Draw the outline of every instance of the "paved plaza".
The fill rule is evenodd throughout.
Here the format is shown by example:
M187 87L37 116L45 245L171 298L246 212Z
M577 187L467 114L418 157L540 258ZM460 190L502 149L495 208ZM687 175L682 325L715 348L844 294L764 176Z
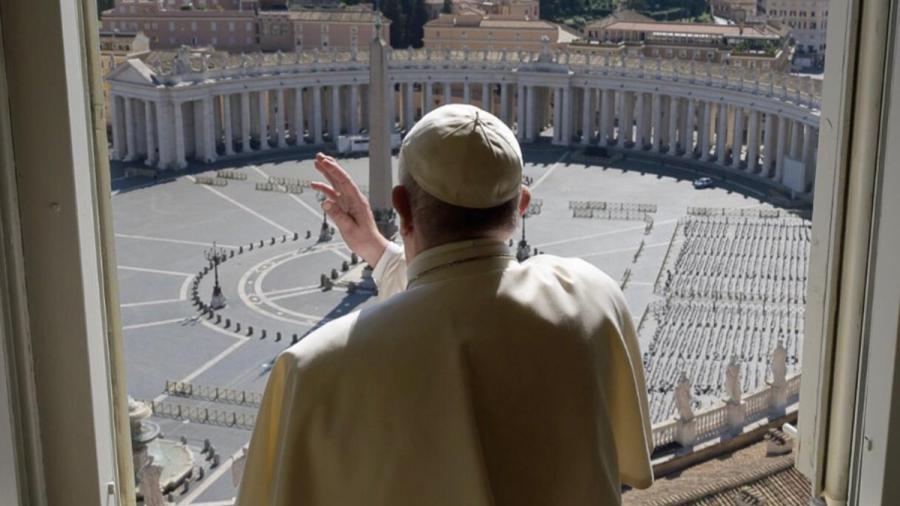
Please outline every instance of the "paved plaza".
M340 283L325 292L320 286L321 277L352 263L351 253L337 234L331 241L318 243L322 215L315 191L285 192L280 184L272 191L258 185L279 177L294 181L319 180L310 153L294 154L282 159L249 158L187 171L167 180L124 176L125 166L114 166L113 202L129 394L137 399L156 401L166 416L155 418L169 440L185 437L197 456L207 438L221 457L221 465L207 471L203 480L192 482L186 494L175 494L179 504L215 503L234 497L230 459L248 440L259 393L263 392L269 368L277 354L324 322L376 302L365 290L349 291ZM753 188L717 184L713 189L695 190L691 183L695 175L647 160L588 161L577 152L548 147L526 149L526 175L535 197L543 202L540 214L526 219L527 241L542 253L583 258L625 285L625 293L636 322L641 319L650 304L661 299L654 291L679 220L685 217L688 207L772 209ZM207 265L204 253L214 242L225 250L226 261L219 267L219 279L229 305L211 317L201 314L192 302L195 278ZM649 222L613 214L589 218L573 218L570 201L656 205ZM360 184L367 184L367 158L342 159L341 163ZM225 180L227 185L197 184L222 169L233 170L241 178ZM202 275L196 288L201 299L208 304L214 280L212 271ZM640 338L646 352L653 334L643 331ZM207 419L196 420L202 409ZM176 395L174 382L182 382Z

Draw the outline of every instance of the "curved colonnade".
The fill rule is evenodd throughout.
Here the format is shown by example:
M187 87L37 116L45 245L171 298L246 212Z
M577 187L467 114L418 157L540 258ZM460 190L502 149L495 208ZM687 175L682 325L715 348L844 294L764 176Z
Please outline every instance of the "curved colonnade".
M422 49L390 51L387 61L393 99L388 107L397 131L406 131L425 113L446 102L472 103L492 112L512 127L522 143L548 141L562 146L597 145L704 163L753 176L758 180L799 193L810 192L814 177L821 81L705 63L548 52L533 53L496 51L434 51ZM108 75L114 160L138 161L161 170L186 167L189 159L207 163L252 152L318 145L368 129L369 58L366 53L311 52L246 55L198 54L183 52L151 55L146 61L130 59Z

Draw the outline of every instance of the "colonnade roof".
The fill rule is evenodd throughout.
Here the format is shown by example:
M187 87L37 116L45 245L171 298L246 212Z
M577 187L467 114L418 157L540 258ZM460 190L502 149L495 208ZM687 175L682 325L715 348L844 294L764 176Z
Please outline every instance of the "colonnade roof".
M545 46L541 51L455 50L408 49L389 51L389 65L392 73L424 71L441 73L454 72L460 77L476 72L510 73L553 72L572 75L574 80L601 76L655 79L703 84L715 83L717 87L781 96L800 97L797 102L806 104L811 110L818 110L821 93L821 81L777 71L762 71L717 63L637 56L581 53L564 50L554 51ZM218 51L182 49L177 51L154 51L138 59L128 60L106 78L110 81L120 81L124 74L122 67L133 67L151 85L177 86L182 83L214 81L220 79L251 78L265 76L316 73L326 75L341 71L368 72L368 51L322 51L314 50L286 53L232 54Z

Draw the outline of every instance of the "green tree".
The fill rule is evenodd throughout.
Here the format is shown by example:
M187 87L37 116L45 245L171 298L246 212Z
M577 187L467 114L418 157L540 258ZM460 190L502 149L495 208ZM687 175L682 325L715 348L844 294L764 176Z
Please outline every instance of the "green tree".
M447 14L451 14L452 12L452 0L444 0L441 12Z
M424 31L424 24L428 22L429 18L425 0L408 0L406 26L406 44L415 48L421 48L423 45Z
M400 0L383 0L381 3L381 11L384 16L391 21L390 28L390 36L392 48L403 48L407 47L406 38L406 16L403 11Z
M110 9L114 6L114 0L97 0L97 5L98 17L104 11Z

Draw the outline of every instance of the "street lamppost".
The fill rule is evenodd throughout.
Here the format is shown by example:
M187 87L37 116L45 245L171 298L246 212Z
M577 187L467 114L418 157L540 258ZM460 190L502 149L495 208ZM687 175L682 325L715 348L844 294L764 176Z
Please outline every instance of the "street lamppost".
M323 211L323 220L320 231L318 242L327 242L331 240L333 236L332 231L327 219L327 214ZM325 201L326 197L323 193L319 192L317 195L317 199L320 203Z
M215 241L212 248L204 251L205 258L213 265L215 283L213 288L212 297L209 305L212 309L217 310L226 307L226 299L222 291L219 283L218 270L218 265L226 259L225 249L217 247Z
M540 214L542 209L542 199L533 199L529 204L522 216L522 236L520 242L519 240L516 256L518 261L523 262L532 256L531 248L526 239L526 219L531 216Z

